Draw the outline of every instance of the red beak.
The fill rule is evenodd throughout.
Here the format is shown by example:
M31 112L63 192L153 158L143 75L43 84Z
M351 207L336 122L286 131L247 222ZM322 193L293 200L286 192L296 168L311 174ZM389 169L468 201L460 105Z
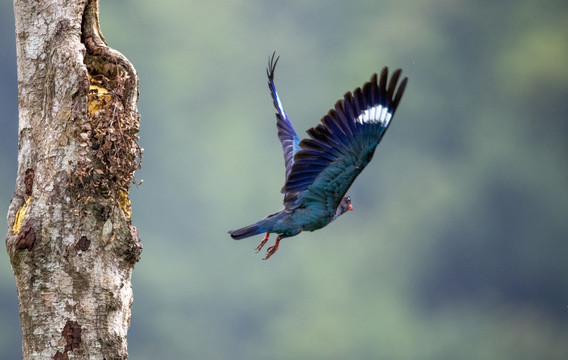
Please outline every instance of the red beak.
M353 206L350 204L348 208L349 211L353 211Z

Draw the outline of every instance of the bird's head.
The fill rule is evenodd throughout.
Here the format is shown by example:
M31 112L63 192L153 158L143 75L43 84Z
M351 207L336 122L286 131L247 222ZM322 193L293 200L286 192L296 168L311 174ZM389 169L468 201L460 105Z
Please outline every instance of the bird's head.
M352 211L353 209L350 196L344 196L336 210L336 215L335 213L334 219L335 219L341 215L348 211Z

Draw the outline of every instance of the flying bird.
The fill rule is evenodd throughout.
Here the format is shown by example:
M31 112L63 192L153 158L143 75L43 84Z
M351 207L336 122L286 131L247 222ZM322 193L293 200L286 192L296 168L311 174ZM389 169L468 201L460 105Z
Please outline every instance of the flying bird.
M389 80L388 68L384 67L379 76L375 73L367 83L351 92L347 92L321 120L321 124L308 130L308 138L300 140L282 105L274 84L274 71L279 59L273 52L267 67L268 84L276 111L278 136L283 148L286 172L285 184L281 191L284 195L284 209L253 224L239 229L228 231L232 238L238 240L259 234L267 233L255 250L260 251L269 239L270 232L278 234L275 244L267 249L265 260L271 257L278 249L280 241L285 238L294 236L303 231L313 231L324 227L346 212L353 209L350 197L345 194L355 179L371 160L376 148L389 126L408 82L406 77L399 82L401 69L394 71Z

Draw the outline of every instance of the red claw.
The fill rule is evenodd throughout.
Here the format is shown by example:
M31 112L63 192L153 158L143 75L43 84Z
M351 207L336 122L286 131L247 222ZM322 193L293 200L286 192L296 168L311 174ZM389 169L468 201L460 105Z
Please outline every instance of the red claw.
M276 241L275 245L271 246L267 249L267 254L265 258L262 260L266 260L270 258L278 249L280 240L280 236L278 236L276 240Z
M270 233L266 233L265 237L263 239L259 245L257 246L256 251L257 252L259 252L263 247L265 245L269 238Z

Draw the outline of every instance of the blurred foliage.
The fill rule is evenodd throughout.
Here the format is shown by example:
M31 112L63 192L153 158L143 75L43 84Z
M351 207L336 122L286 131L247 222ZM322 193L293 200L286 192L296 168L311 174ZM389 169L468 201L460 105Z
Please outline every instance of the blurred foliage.
M110 45L124 53L135 64L141 78L140 109L142 116L141 144L145 149L143 168L136 174L145 184L132 190L134 224L139 228L145 250L133 276L135 298L129 348L132 359L347 359L568 359L568 163L568 6L561 0L480 1L449 0L413 1L257 1L159 2L126 0L101 3L102 29ZM355 211L322 230L284 241L278 254L265 263L253 250L260 238L233 242L225 231L251 223L280 208L284 167L264 71L268 55L275 49L281 56L275 79L281 98L298 132L315 125L342 94L359 86L384 65L403 68L410 82L394 122L370 165L350 189ZM12 4L0 3L1 78L0 99L3 110L0 150L0 197L6 209L14 187L17 153L17 101ZM0 358L13 359L20 357L16 291L7 256L0 251ZM0 223L0 232L7 232L7 225Z

